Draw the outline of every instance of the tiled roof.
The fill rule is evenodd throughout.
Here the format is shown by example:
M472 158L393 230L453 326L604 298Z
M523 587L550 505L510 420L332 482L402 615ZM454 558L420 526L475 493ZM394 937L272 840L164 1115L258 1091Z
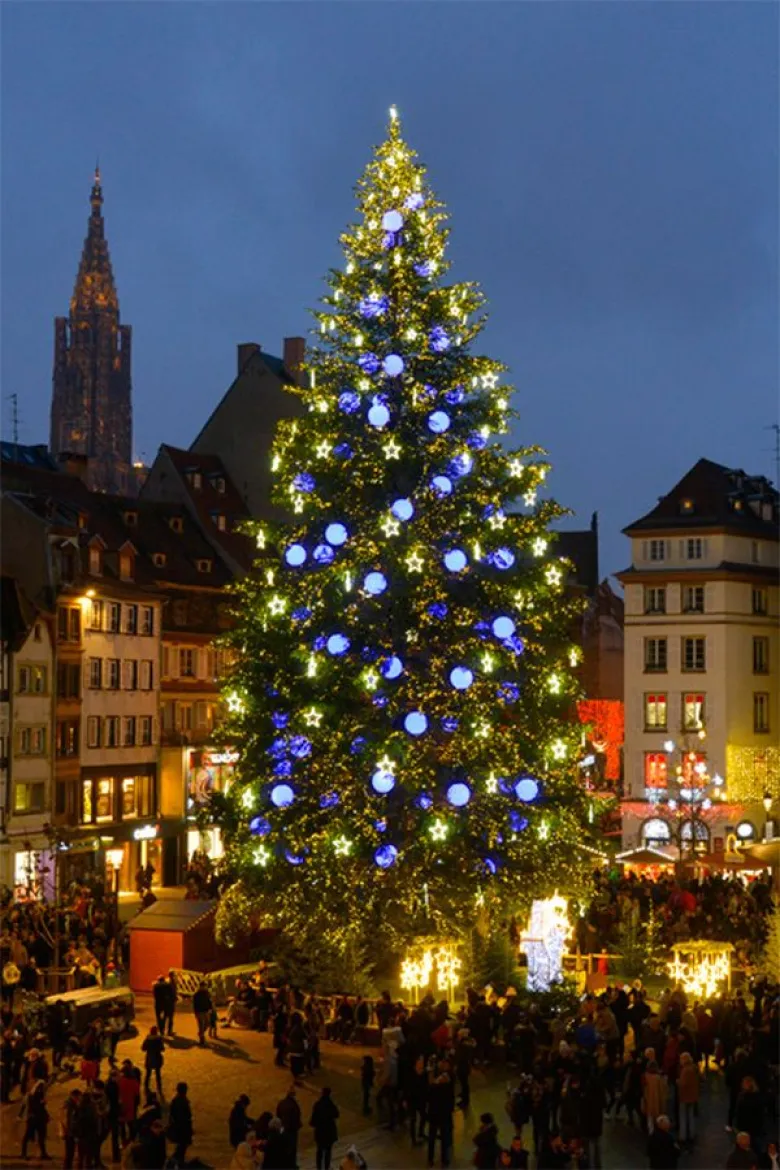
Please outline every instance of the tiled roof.
M194 510L212 542L224 549L225 553L245 568L250 568L255 554L251 538L234 530L237 524L250 518L250 512L243 498L228 474L219 456L211 454L203 454L162 444L160 451L166 454L178 473ZM221 530L216 523L216 516L225 516L226 528ZM199 473L201 477L199 488L194 486L191 477L193 473ZM224 481L224 491L219 491L215 485L218 478Z
M291 386L297 386L296 380L286 368L282 359L265 352L258 347L249 351L246 359L230 385L212 411L193 441L192 448L197 445L200 438L244 374L252 364L262 365L281 382Z
M777 540L780 496L769 480L762 476L749 476L744 472L701 458L650 511L623 530L628 535L645 530L725 528L737 532Z
M0 636L3 642L9 644L12 649L17 648L23 641L30 627L33 614L31 606L26 602L16 580L6 575L0 577Z
M0 444L0 458L4 461L14 462L26 465L54 471L58 470L58 465L47 449L45 445L25 445L3 441Z

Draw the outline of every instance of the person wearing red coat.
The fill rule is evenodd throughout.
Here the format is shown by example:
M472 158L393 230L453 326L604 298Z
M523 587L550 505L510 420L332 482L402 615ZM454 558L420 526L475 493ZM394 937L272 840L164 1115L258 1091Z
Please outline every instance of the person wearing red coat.
M134 1141L136 1130L136 1125L140 1096L140 1074L134 1068L130 1061L126 1059L123 1063L118 1083L119 1115L119 1123L123 1142Z

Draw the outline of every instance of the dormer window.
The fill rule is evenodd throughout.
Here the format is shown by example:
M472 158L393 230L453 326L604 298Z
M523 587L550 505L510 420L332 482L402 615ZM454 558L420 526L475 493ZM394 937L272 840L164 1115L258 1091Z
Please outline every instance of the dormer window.
M201 558L196 560L196 567L199 573L210 573L212 569L212 560L209 558Z
M101 575L102 571L102 550L98 547L94 546L89 548L89 573L92 575Z
M691 514L694 510L694 504L692 499L687 498L680 501L680 511L685 514Z
M183 531L183 519L180 515L171 517L169 522L171 530L180 535Z
M121 552L119 558L119 575L122 580L132 580L134 572L134 558L132 552Z
M202 486L202 474L198 471L193 471L188 474L189 482L193 489L197 491L201 490Z
M166 563L166 554L162 553L153 553L152 558L153 564L157 567L164 567Z
M221 476L214 477L214 486L217 492L224 494L226 490L226 483L225 478Z
M77 518L77 525L79 529L84 529L87 525L87 514L79 512Z
M125 524L129 527L137 527L138 513L134 511L126 511L123 516Z
M226 515L219 513L212 513L213 520L217 528L221 531L225 531L227 527Z

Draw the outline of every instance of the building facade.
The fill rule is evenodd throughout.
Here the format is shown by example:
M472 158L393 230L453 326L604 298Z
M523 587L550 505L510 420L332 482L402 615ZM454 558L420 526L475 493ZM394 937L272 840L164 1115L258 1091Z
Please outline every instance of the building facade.
M778 615L779 574L778 493L766 479L701 459L651 511L624 530L631 540L632 564L620 577L625 589L625 794L622 809L623 845L627 850L644 843L680 848L675 832L703 852L722 852L736 841L758 840L766 833L767 809L780 800L780 707ZM696 801L696 816L678 826L679 811L668 804L671 786L682 767L684 800Z
M102 211L103 197L100 173L96 170L90 198L91 213L68 316L56 318L50 439L51 452L57 459L67 455L83 455L87 461L87 482L93 489L111 493L132 493L134 485L132 462L131 326L120 323L119 303L110 260Z

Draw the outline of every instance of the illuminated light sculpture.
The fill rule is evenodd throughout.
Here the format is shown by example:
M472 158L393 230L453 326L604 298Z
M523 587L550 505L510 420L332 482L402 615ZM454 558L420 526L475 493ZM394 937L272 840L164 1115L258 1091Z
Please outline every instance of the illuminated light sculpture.
M735 948L731 943L723 942L689 940L672 945L673 959L667 966L670 978L690 996L697 999L707 999L722 991L731 989L731 957Z
M551 898L533 901L527 929L521 937L521 950L527 955L528 965L527 987L529 991L548 991L553 984L563 982L563 956L571 928L568 917L568 901L556 892Z
M455 944L445 942L424 944L422 949L411 953L405 957L401 965L400 984L402 988L411 992L413 1004L418 1003L421 990L431 988L434 974L437 991L446 993L447 1000L452 1001L455 992L460 983L460 974L462 963Z

